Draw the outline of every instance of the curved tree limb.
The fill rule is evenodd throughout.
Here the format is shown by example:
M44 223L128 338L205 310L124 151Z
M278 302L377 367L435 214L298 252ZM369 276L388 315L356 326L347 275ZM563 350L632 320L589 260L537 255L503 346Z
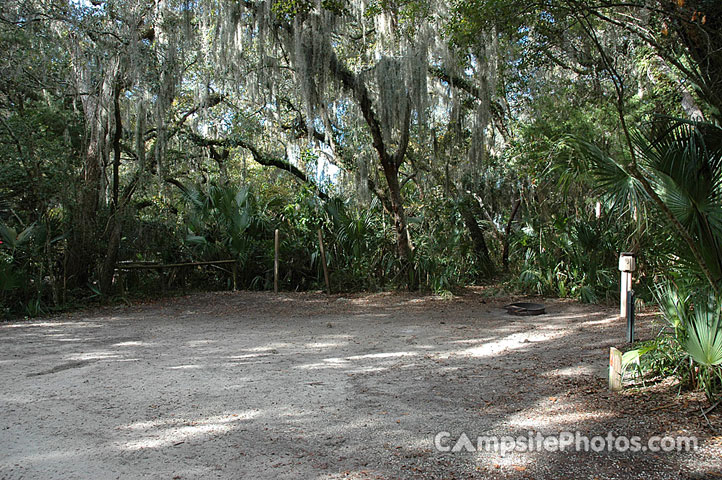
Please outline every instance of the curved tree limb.
M185 130L184 133L189 140L198 146L209 147L222 147L229 148L240 147L250 152L256 162L265 166L271 166L289 172L303 182L313 187L319 197L323 200L329 200L328 194L321 190L318 184L305 173L286 159L279 158L262 152L254 145L240 138L209 139L190 131Z

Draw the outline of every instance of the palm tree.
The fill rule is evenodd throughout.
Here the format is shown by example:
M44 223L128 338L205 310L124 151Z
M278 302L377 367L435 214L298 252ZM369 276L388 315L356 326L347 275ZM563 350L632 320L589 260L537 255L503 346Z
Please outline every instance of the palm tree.
M588 142L577 141L587 168L601 193L606 196L613 205L636 212L640 219L651 213L673 214L672 229L674 240L671 245L681 246L690 237L694 243L694 248L675 248L669 253L679 258L692 276L706 278L716 292L722 279L722 128L711 124L664 118L660 119L632 133L632 138L637 160L634 173L627 163L619 162ZM644 183L651 187L651 192L645 187ZM661 206L655 200L661 200Z

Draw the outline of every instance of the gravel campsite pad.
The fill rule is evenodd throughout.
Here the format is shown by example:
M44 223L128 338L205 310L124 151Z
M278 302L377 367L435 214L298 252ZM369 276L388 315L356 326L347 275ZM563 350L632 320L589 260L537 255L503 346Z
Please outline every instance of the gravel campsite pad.
M131 307L111 307L50 318L0 324L0 478L155 478L352 479L437 478L629 479L722 478L722 451L720 409L701 416L704 399L664 383L614 394L607 392L606 375L609 346L622 346L626 330L613 309L545 299L546 315L521 317L508 315L502 307L514 299L488 299L481 288L451 299L405 294L326 296L320 293L223 293L190 295ZM474 443L477 436L557 435L566 431L587 435L662 436L697 436L700 444L695 452L508 452L438 452L433 445L436 434L443 445L453 445L465 433ZM648 317L641 317L638 331L649 338L654 332Z

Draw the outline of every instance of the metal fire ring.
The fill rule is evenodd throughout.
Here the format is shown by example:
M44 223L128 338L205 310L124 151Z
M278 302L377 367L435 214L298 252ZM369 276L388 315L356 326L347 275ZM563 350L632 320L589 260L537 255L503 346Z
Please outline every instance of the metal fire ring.
M512 303L503 307L506 309L508 314L520 316L540 315L546 313L545 309L545 305L536 303L516 302L518 303Z

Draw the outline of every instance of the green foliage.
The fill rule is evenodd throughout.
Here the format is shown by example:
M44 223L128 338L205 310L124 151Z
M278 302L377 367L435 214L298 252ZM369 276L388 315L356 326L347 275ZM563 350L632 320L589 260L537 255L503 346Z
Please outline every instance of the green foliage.
M390 274L395 266L394 244L385 234L385 228L378 203L374 202L366 209L346 201L334 199L324 205L325 228L330 232L330 238L326 238L328 262L331 266L331 281L342 290L351 290L366 289L377 290L388 284L391 279L385 280L384 276ZM320 266L320 255L314 254L314 265Z
M12 227L0 221L0 313L4 316L21 312L27 316L35 316L47 312L56 286L49 281L53 276L53 265L48 261L52 259L48 254L63 237L51 238L52 222L46 220L41 223L34 223L21 229Z
M544 295L576 298L586 302L593 302L613 297L617 288L617 271L615 262L619 245L626 236L626 231L612 218L606 216L600 219L592 218L583 220L566 217L556 217L553 223L549 226L529 224L515 235L514 248L517 256L523 256L524 261L519 268L520 272L514 283L518 288Z
M237 260L243 276L248 285L264 286L263 279L270 267L268 250L272 229L272 220L268 215L273 200L264 201L257 196L247 187L225 186L212 185L208 187L198 186L181 189L183 196L189 205L189 213L186 220L187 232L185 243L198 258L206 261L232 259Z
M706 266L716 281L722 279L722 171L722 129L713 125L687 122L681 120L659 119L635 131L633 138L640 170L661 200L695 242ZM579 148L598 190L610 203L619 215L629 211L639 218L658 217L667 227L653 230L650 234L657 235L657 244L668 249L662 254L678 256L677 268L682 269L682 273L703 280L702 267L693 256L689 248L680 248L684 243L681 233L670 225L660 209L643 188L640 180L631 175L626 164L629 160L618 161L598 148L584 141L578 141ZM643 228L640 221L638 228Z
M688 333L688 337L684 344L685 349L693 359L697 363L706 367L719 366L722 362L722 324L720 320L721 311L718 305L712 310L699 309L695 309L692 319L687 325Z
M410 273L416 277L411 278L410 284L423 286L438 294L447 294L460 286L476 284L489 279L487 267L476 254L466 226L462 220L459 203L440 197L429 198L417 217L411 219L412 231L416 234L415 249L412 261L413 268Z
M675 283L664 283L654 289L654 296L668 327L656 338L628 355L640 359L643 368L658 375L676 375L683 383L703 390L711 400L722 391L722 304L716 294L708 293L714 285L708 284L702 272L703 265L710 271L716 284L722 277L721 233L722 201L720 190L722 183L722 131L718 126L667 119L659 119L635 132L633 138L639 170L663 204L677 220L682 227L673 226L662 214L661 207L651 199L653 195L642 187L642 181L630 173L629 160L617 161L588 142L578 142L584 159L588 160L587 168L597 187L615 211L621 215L628 211L645 218L658 218L665 227L650 229L651 222L637 222L636 237L650 237L656 245L649 253L671 260L654 274L660 278L675 279ZM698 263L682 240L684 229L700 254L704 263Z
M617 290L616 253L632 248L639 253L642 279L702 277L699 267L629 172L630 157L619 127L618 105L630 125L647 113L682 114L680 86L696 82L654 55L656 49L597 15L569 15L569 2L530 4L516 0L456 0L440 7L422 0L375 0L353 4L345 0L275 0L258 11L238 3L186 4L147 9L136 2L111 2L106 8L74 2L48 16L44 2L9 0L0 29L4 78L0 79L0 221L0 293L4 311L34 315L77 299L100 297L96 282L105 257L113 259L113 226L123 227L116 254L119 260L170 263L231 258L237 261L240 288L269 288L272 283L273 230L281 232L281 288L310 290L323 284L317 231L323 231L334 290L418 288L445 294L460 286L487 282L509 256L513 285L525 291L599 302ZM640 165L659 195L693 237L715 277L722 280L719 127L672 124L645 129L634 138ZM709 361L715 353L705 326L685 318L683 348ZM174 282L190 288L228 288L231 271L199 268ZM413 252L401 263L392 211L403 206ZM612 58L626 86L617 103L608 101L617 95L598 48ZM395 65L404 78L391 88L383 88L381 66ZM617 22L635 22L631 5L604 10ZM392 206L388 171L398 169L400 205ZM408 132L409 147L383 169L378 162L379 153L393 156ZM392 108L409 101L413 104L407 130ZM77 244L88 259L85 271L73 273ZM145 292L151 283L126 282L133 291ZM649 13L651 29L660 24L660 12ZM578 2L587 14L597 7L588 2ZM377 128L388 144L379 150ZM80 277L74 293L64 285ZM331 60L349 69L328 70ZM600 219L593 214L598 200L603 206ZM120 158L116 178L113 161L116 150ZM684 92L693 103L702 94ZM168 184L193 185L176 190Z
M642 345L642 347L634 351L641 361L643 369L655 375L669 376L674 374L681 380L682 384L703 390L711 401L722 393L722 303L712 295L698 291L694 295L690 293L687 286L677 287L670 284L658 288L656 294L662 314L668 326L657 338Z

